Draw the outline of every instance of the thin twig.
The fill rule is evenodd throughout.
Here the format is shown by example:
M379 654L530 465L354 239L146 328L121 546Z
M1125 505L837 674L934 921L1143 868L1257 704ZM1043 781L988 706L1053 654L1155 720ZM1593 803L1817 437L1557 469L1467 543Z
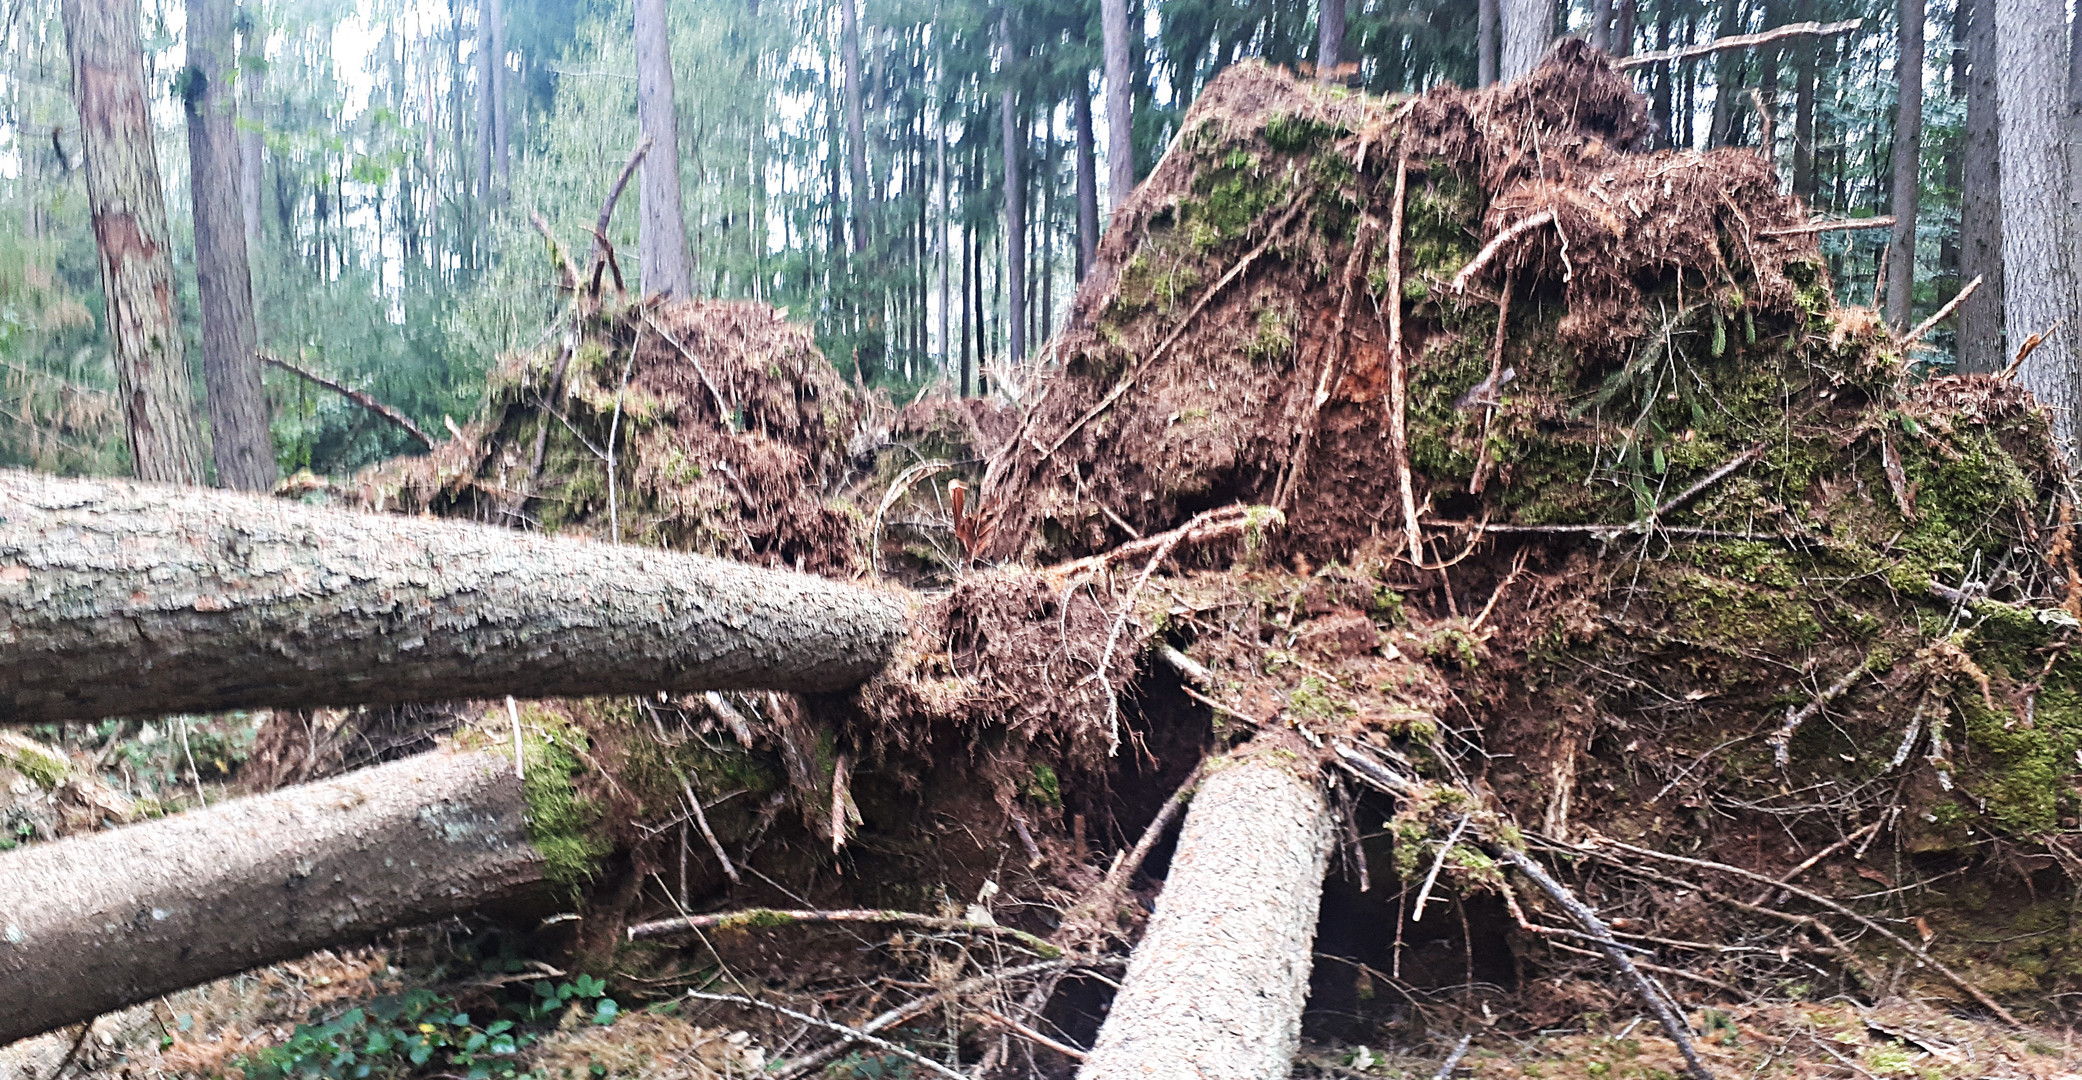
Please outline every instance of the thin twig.
M735 409L728 404L698 357L670 334L646 311L642 316L643 322L690 362L705 387L709 392L718 411L721 424L728 430L735 430Z
M1004 1016L989 1008L977 1007L974 1011L977 1016L1005 1029L1029 1041L1077 1061L1084 1061L1088 1056L1087 1052L1052 1039L1028 1026Z
M1203 293L1194 305L1161 342L1109 391L1107 395L1070 425L1042 454L1042 460L1049 458L1090 421L1105 411L1134 384L1142 370L1155 363L1186 330L1215 297L1234 281L1279 238L1288 224L1312 202L1313 189L1304 189L1293 197L1292 205L1271 228L1264 239Z
M1097 937L1097 931L1110 922L1114 904L1126 885L1176 818L1203 776L1207 764L1204 759L1192 771L1159 809L1134 846L1116 860L1098 886L1075 904L1064 918L1055 938L1070 944L1083 933Z
M1636 846L1596 835L1594 843L1669 862L1724 873L1758 882L1787 892L1853 920L1903 949L1916 959L1929 966L2008 1025L2020 1030L2025 1027L2016 1017L1986 993L1918 946L1908 941L1876 921L1833 899L1763 875L1727 864L1675 855Z
M1193 531L1195 527L1207 524L1211 518L1235 513L1235 507L1199 514L1185 526L1164 535L1156 546L1149 560L1124 597L1120 609L1109 630L1109 634L1092 678L1098 679L1108 695L1107 721L1109 729L1109 755L1116 753L1120 744L1118 694L1107 675L1121 636L1133 612L1136 600L1154 573L1180 541Z
M65 1055L51 1074L53 1080L58 1080L79 1055L92 1030L94 1021L90 1020L83 1025Z
M1615 60L1614 67L1623 70L1664 62L1694 59L1718 52L1772 43L1790 38L1830 36L1854 32L1862 26L1862 19L1852 19L1839 22L1825 23L1811 21L1782 25L1762 32L1718 38L1701 44L1637 54Z
M1969 297L1976 291L1983 281L1983 277L1978 275L1968 283L1949 301L1936 312L1909 331L1901 339L1900 344L1905 347L1916 342L1927 332L1950 315Z
M1779 882L1791 882L1823 860L1853 844L1879 829L1886 819L1883 817L1827 846L1779 876ZM1755 905L1763 905L1778 889L1774 886L1759 893L1749 902Z
M742 885L742 880L733 863L724 850L705 815L704 809L691 782L691 777L681 776L682 789L697 827L718 860L725 875L735 885Z
M858 1027L861 1033L870 1034L905 1023L962 996L1012 979L1057 971L1072 966L1076 961L1066 958L1040 962L978 976L888 1010ZM786 1065L772 1080L796 1080L817 1070L849 1049L854 1043L852 1036L846 1036Z
M1448 1080L1454 1070L1465 1055L1471 1044L1472 1033L1462 1036L1455 1048L1434 1074L1433 1080Z
M612 250L605 237L616 204L633 173L652 146L652 136L646 133L632 152L606 197L597 218L593 231L596 241L588 271L591 292L597 299L600 289L600 275L603 264L609 259Z
M971 1080L966 1076L942 1064L899 1045L866 1032L778 1005L739 995L717 994L688 990L682 995L688 998L769 1010L813 1026L843 1035L854 1041L866 1043L886 1052L894 1054L950 1080Z
M1770 739L1774 752L1775 763L1782 769L1789 765L1789 743L1801 726L1824 707L1849 690L1856 681L1870 670L1872 661L1869 656L1799 710L1788 708L1786 718L1781 727Z
M630 941L674 936L706 929L733 930L842 923L862 923L909 926L940 933L965 933L1008 940L1051 960L1060 957L1064 950L1030 933L996 924L884 909L791 910L762 908L650 921L632 926L625 933Z
M312 383L339 394L359 406L398 427L430 451L436 445L435 440L406 415L379 401L370 395L264 352L256 351L254 355L262 363L290 373Z
M1446 840L1441 846L1423 882L1415 901L1410 922L1421 922L1429 897L1448 855L1465 831L1471 819L1471 815L1463 814Z

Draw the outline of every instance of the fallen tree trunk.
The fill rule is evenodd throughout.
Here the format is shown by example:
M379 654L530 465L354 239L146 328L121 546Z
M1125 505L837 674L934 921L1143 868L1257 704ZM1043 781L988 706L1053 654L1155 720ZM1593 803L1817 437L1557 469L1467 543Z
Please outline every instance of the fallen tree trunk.
M502 695L536 697L750 688L819 692L854 685L881 668L906 629L906 605L890 594L819 578L682 554L541 536L460 523L349 512L203 490L0 471L0 724L188 711L443 701Z
M0 1045L206 981L368 937L387 928L424 922L516 894L542 879L544 860L529 841L522 785L511 762L492 755L439 753L420 756L338 778L128 827L22 848L0 859Z
M1308 757L1274 745L1256 745L1211 771L1192 800L1158 905L1093 1048L1078 1073L1080 1080L1271 1080L1287 1077L1297 1047L1331 833L1330 809L1312 778L1296 774Z

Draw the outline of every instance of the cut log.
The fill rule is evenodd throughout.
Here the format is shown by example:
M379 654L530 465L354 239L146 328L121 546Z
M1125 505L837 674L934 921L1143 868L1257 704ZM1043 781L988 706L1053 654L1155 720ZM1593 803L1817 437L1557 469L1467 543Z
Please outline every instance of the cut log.
M1124 983L1078 1076L1083 1080L1274 1080L1287 1077L1298 1042L1331 834L1330 810L1313 779L1298 774L1302 757L1261 740L1211 772L1192 800L1156 912L1130 960Z
M0 469L0 724L243 708L403 704L511 695L525 698L754 688L823 692L855 685L881 668L906 629L907 605L893 594L809 576L688 555L521 533L471 524L360 513L217 492L122 482L68 480Z
M25 847L0 858L0 1044L69 1025L182 988L329 947L361 941L382 930L432 920L519 893L542 879L544 861L528 840L522 784L511 762L493 755L435 753L337 778L124 828Z

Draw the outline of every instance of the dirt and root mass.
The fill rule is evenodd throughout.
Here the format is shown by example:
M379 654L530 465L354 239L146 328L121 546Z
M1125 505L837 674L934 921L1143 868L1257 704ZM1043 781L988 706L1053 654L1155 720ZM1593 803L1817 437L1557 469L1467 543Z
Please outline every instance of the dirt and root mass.
M1075 1064L1018 1031L1088 1046L1167 865L1167 836L1115 896L1106 875L1207 757L1272 736L1328 791L1338 816L1300 1067L1425 1071L1466 1031L1478 1075L1665 1075L1681 1067L1632 992L1557 906L1497 860L1499 843L1530 854L1598 911L1685 1008L1709 1066L1761 1076L1819 1076L1843 1059L1865 1073L2052 1075L2054 1047L1985 1020L1995 1008L2050 1030L2070 1027L2082 956L2074 909L2082 763L2082 580L2072 548L2073 495L2042 408L1994 376L1925 377L1873 312L1838 307L1805 210L1751 150L1648 152L1645 103L1602 58L1566 41L1531 78L1490 90L1377 99L1247 62L1212 83L1150 178L1118 209L1065 327L1001 405L931 395L899 406L844 379L780 313L758 303L573 300L562 340L499 369L483 415L433 452L308 495L694 551L917 590L916 631L891 669L850 696L725 695L524 705L536 817L569 917L483 933L501 955L558 955L633 1000L748 991L852 1026L931 997L885 1031L936 1060L1066 1076ZM720 1002L691 1020L647 1019L662 1046L733 1026L742 1034L703 1076L743 1067L746 1045L864 1075L904 1060L764 1011ZM748 909L889 909L999 923L1051 941L772 916L631 944L626 928L660 916ZM457 725L461 741L503 739L505 708L331 721L391 731ZM1403 778L1396 798L1360 782L1355 759Z

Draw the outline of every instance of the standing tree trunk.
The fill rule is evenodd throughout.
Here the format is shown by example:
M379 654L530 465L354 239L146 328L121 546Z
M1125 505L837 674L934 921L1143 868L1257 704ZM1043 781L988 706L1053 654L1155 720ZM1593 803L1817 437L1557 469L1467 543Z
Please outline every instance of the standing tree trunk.
M2067 82L2065 5L2058 0L1995 0L1996 67L2005 280L2005 321L2010 340L2020 341L2034 333L2048 333L2048 339L2027 358L2018 376L2053 412L2056 435L2073 462L2076 427L2073 411L2078 403L2075 338L2078 331L2069 250L2076 232L2068 220L2069 164L2063 138Z
M1815 140L1817 69L1819 39L1808 35L1793 43L1795 74L1795 104L1793 153L1791 187L1792 193L1812 206L1817 190ZM1818 0L1796 0L1795 20L1814 21ZM1966 0L1966 2L1989 3L1993 0Z
M856 0L840 0L843 69L848 148L848 164L851 187L850 209L853 251L857 254L866 250L870 191L867 167L861 53Z
M506 63L505 20L502 0L486 0L490 13L490 97L492 108L493 157L498 201L503 202L510 196L510 161L508 72Z
M1884 311L1886 319L1899 331L1905 331L1910 324L1916 268L1916 230L1920 191L1920 168L1922 140L1923 41L1925 0L1900 0L1896 72L1898 107L1892 162L1892 212L1897 222L1893 226Z
M1636 21L1636 0L1619 0L1610 51L1613 56L1622 58L1631 55Z
M634 0L634 21L638 70L639 127L653 144L642 165L639 232L641 289L647 294L663 292L682 299L693 296L692 266L683 211L674 81L667 14L664 0Z
M249 266L262 247L262 198L264 141L260 122L266 73L266 33L259 26L260 13L249 7L241 44L245 52L238 81L244 104L242 111L245 122L239 131L243 225Z
M1500 0L1501 31L1498 76L1503 81L1515 80L1529 74L1544 56L1553 36L1556 8L1556 0Z
M251 492L271 489L277 478L266 397L258 361L252 282L249 270L239 144L236 132L232 0L187 0L187 65L181 75L181 94L186 112L204 375L218 485Z
M1015 368L1024 357L1026 301L1025 219L1024 188L1020 165L1020 143L1018 119L1015 108L1016 90L1011 69L1013 58L1010 7L1000 15L999 33L1003 59L999 70L1003 176L1004 242L1006 276L1009 286L1008 309L1006 313L1008 328L1008 369Z
M2004 292L2002 197L1998 133L1994 0L1960 0L1967 62L1966 109L1961 157L1960 272L1963 281L1981 277L1982 285L1959 306L1957 328L1957 368L1962 372L1998 372L2007 362L2003 330Z
M136 0L64 0L62 6L86 171L90 212L101 264L113 358L126 415L128 438L136 476L149 480L195 484L205 480L201 447L192 405L175 296L167 219L145 89L139 40L140 18Z
M1337 78L1336 70L1342 62L1342 47L1346 30L1346 0L1320 0L1317 53L1318 79L1331 82Z
M810 691L852 686L879 669L905 630L901 600L863 587L688 555L562 539L462 523L322 509L248 496L123 482L66 480L0 469L0 672L0 724L247 708L428 702L499 696L556 697L750 687Z
M1087 87L1072 95L1075 136L1078 260L1075 277L1080 283L1095 261L1099 230L1096 169L1094 154L1094 134L1090 92Z
M343 777L131 826L34 845L0 856L0 986L0 1045L72 1024L182 988L331 947L364 940L388 928L428 922L517 894L543 879L544 861L528 837L525 799L512 762L490 754L421 755Z
M1489 87L1497 81L1499 62L1499 5L1502 0L1477 0L1478 11L1477 26L1477 45L1478 87Z
M1654 65L1651 111L1654 134L1654 144L1657 149L1666 149L1674 145L1673 88L1674 66L1673 61L1663 60ZM1657 52L1670 48L1672 29L1672 0L1659 0L1657 5L1655 33Z
M1708 141L1709 148L1732 144L1736 110L1740 107L1742 50L1722 50L1715 58L1714 77L1714 95ZM1717 37L1727 37L1739 32L1742 0L1721 0L1715 33Z
M476 51L476 108L477 120L474 161L474 188L478 202L480 231L484 230L492 203L496 121L495 117L497 77L494 70L494 40L492 0L478 0Z
M1090 1054L1078 1073L1079 1080L1284 1080L1291 1068L1308 988L1316 924L1331 837L1330 809L1312 779L1294 775L1295 755L1255 744L1210 773L1190 804L1161 897Z
M1132 128L1132 92L1127 0L1101 0L1107 122L1109 126L1107 151L1109 171L1108 206L1116 209L1133 190L1135 173Z

